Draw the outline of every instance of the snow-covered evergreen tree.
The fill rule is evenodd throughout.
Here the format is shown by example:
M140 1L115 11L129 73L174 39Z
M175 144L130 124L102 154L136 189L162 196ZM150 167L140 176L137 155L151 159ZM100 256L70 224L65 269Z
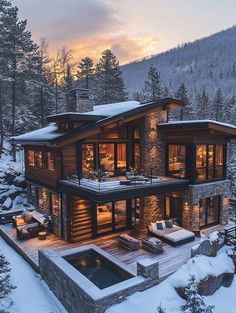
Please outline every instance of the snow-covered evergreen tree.
M205 87L204 86L202 93L198 95L197 96L195 102L195 113L196 117L194 118L201 119L208 119L210 114L209 109L210 111L210 103L208 94Z
M193 114L192 109L191 103L189 98L187 89L184 83L182 82L178 88L175 94L175 97L180 100L184 102L185 103L185 107L180 111L180 120L186 120L191 119Z
M11 270L9 266L9 262L7 262L4 255L0 252L0 303L5 298L10 295L11 291L15 288L10 282L10 272ZM5 313L3 310L1 312Z
M215 115L214 119L218 121L221 121L223 118L224 99L223 96L221 89L222 88L218 88L218 89L214 97L213 102L213 107L215 110Z
M160 313L166 313L166 309L163 308L161 304L160 302L160 304L157 308L157 311L155 312Z
M99 62L96 66L95 85L96 83L95 92L95 97L96 103L101 104L123 101L127 100L127 95L122 75L122 71L120 69L119 62L116 57L111 50L107 49L107 50L103 51Z
M89 57L84 57L86 58L81 59L80 63L79 61L77 76L80 81L80 84L86 88L86 89L90 89L92 88L91 83L92 80L91 77L93 75L94 71L94 66L93 59L92 59Z
M198 293L198 287L195 276L191 274L188 285L185 289L186 295L187 295L187 299L185 304L181 306L181 311L185 313L212 313L214 307L212 306L207 306L204 301L203 297Z
M143 92L144 96L145 94L146 101L154 101L162 98L163 94L163 90L161 85L161 81L160 74L156 67L152 64L149 69L148 74L147 80L145 80L145 81Z

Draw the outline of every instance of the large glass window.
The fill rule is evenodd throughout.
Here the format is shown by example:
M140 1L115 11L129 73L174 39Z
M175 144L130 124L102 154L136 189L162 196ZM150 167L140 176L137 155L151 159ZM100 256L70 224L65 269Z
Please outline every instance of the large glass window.
M35 165L35 154L33 150L28 150L28 165L34 167Z
M99 160L100 168L102 172L107 172L109 176L114 174L114 144L106 143L102 143L104 144L99 144Z
M185 169L186 153L186 149L185 145L177 145L169 144L168 147L168 171L171 176L184 178L185 176Z
M118 143L117 146L117 169L120 171L125 172L127 167L126 156L126 144L124 143Z
M51 197L50 199L51 203L50 204L52 216L53 215L58 217L59 215L60 206L59 197L57 194L51 193Z
M39 168L43 168L43 155L42 151L36 151L35 154L35 166Z
M113 230L112 229L113 218L112 215L112 211L113 206L111 201L110 203L106 203L100 204L97 205L97 232L100 233L101 233Z
M94 171L94 151L93 144L82 144L82 175L83 177L88 176L89 173Z
M41 210L46 212L47 210L47 205L48 199L47 190L43 188L38 187L38 201L37 205L38 203L38 208L41 209Z
M207 155L207 146L205 145L197 145L196 148L196 164L197 180L202 181L202 180L206 180L206 173Z
M210 197L205 199L201 199L199 202L199 226L202 227L203 227L218 223L219 219L220 201L220 196L213 196L215 197Z
M47 152L47 169L51 171L54 171L55 169L55 154L51 152Z
M223 145L197 145L196 148L196 180L199 181L211 180L216 179L223 178L224 174L223 173L223 162L224 164L223 155Z

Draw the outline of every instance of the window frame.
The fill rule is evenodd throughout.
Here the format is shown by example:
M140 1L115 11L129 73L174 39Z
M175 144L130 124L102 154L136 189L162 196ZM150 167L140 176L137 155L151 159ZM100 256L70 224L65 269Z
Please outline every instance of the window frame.
M49 199L50 203L49 204L50 210L50 214L53 216L58 218L60 215L60 195L56 193L52 192L50 192ZM54 213L52 204L52 200L53 196L56 196L58 200L58 210L57 214Z
M227 148L226 144L212 143L204 144L200 143L196 143L194 146L194 160L193 160L195 165L194 168L194 175L193 179L194 183L199 184L207 182L216 181L218 181L226 179L226 165L227 167L226 161L227 163L226 152ZM206 179L202 180L198 180L197 177L197 168L196 164L197 150L197 146L206 146L206 164L205 169ZM219 166L216 161L217 156L216 151L217 151L216 147L218 146L222 146L222 175L221 177L217 177L217 175L216 171ZM209 179L208 180L209 174L209 146L213 146L213 156L214 154L212 170L213 172L213 178Z
M187 172L188 171L187 166L187 144L181 143L168 143L166 146L166 170L167 176L172 177L178 179L185 179L189 176ZM169 150L170 146L174 146L172 145L177 146L181 146L185 147L185 170L184 177L177 176L172 174L172 173L169 168Z

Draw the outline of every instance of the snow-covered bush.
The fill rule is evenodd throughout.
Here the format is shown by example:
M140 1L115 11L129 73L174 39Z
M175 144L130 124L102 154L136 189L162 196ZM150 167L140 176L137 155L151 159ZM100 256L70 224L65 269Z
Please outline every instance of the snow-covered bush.
M8 261L6 260L4 255L0 253L0 305L1 305L3 300L8 296L15 287L10 282L10 273L11 269L10 269ZM4 310L0 308L0 313L4 313L5 312Z
M207 306L204 301L203 297L198 293L198 287L196 279L194 275L191 275L189 281L189 285L187 286L185 290L187 297L186 303L185 304L181 306L181 311L185 313L212 313L213 311L214 306Z

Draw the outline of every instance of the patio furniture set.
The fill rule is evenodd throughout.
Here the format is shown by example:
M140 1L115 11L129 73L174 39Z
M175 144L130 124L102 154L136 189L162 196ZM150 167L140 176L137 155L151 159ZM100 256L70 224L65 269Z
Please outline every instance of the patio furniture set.
M163 242L173 246L178 246L195 240L195 234L192 232L178 226L174 225L172 220L163 220L161 221L157 221L151 224L148 228L148 237L146 237L141 241L137 239L133 238L133 237L126 233L122 234L118 237L119 245L127 249L132 250L138 250L142 243L142 248L149 251L153 253L161 253L164 251L163 246Z
M30 212L32 211L26 211L21 214L13 217L13 226L15 226L17 239L22 240L24 240L37 237L41 240L47 239L46 238L47 232L50 231L51 223L51 222L50 218L46 215L44 215L36 211Z

